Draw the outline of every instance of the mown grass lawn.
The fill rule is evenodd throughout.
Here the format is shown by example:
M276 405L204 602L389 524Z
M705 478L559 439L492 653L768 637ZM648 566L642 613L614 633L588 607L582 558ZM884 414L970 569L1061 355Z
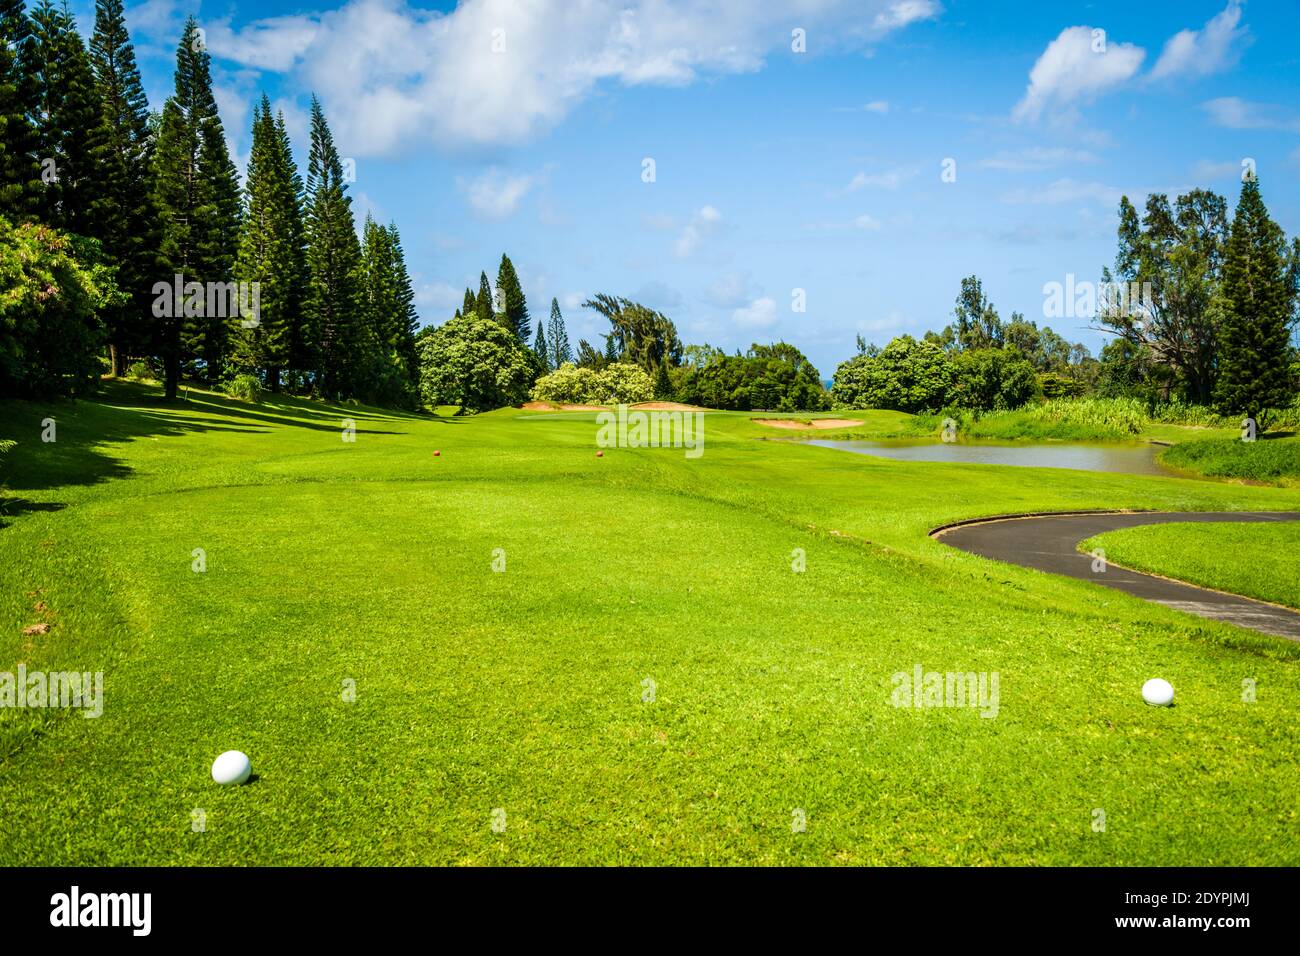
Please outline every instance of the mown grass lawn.
M0 405L0 435L21 441L4 463L10 516L0 534L0 669L103 670L106 708L98 720L63 711L0 711L0 864L989 864L1295 864L1299 861L1300 645L1187 616L1098 587L967 556L926 537L930 527L975 515L1079 508L1300 509L1300 491L1168 478L890 461L784 441L746 414L708 413L703 457L671 449L612 449L595 458L596 415L500 411L468 419L437 419L279 399L253 407L201 392L170 408L145 387L113 386L103 402ZM1001 705L993 720L972 709L892 707L893 674L932 669L999 673ZM256 781L221 789L208 778L212 758L231 747L251 754ZM1158 674L1177 687L1177 707L1147 708L1139 686ZM866 432L896 427L895 413L855 413ZM57 443L39 441L44 417L57 419ZM1242 679L1257 680L1258 701L1242 703ZM341 441L341 418L356 420L356 443ZM206 551L206 572L191 571L194 548ZM20 633L39 619L54 625L45 635ZM795 809L806 814L806 832L792 832Z
M1290 523L1249 527L1231 523L1198 523L1144 526L1101 534L1080 545L1082 550L1104 549L1108 560L1127 567L1300 609L1300 526Z

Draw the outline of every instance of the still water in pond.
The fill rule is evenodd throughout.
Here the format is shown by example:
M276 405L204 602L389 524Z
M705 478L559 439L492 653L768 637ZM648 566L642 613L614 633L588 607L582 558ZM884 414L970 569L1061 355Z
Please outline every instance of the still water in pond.
M907 461L926 461L1058 468L1145 475L1172 475L1155 461L1161 446L1149 444L1078 444L1072 443L992 444L946 443L930 441L853 441L811 440L810 444L862 454Z

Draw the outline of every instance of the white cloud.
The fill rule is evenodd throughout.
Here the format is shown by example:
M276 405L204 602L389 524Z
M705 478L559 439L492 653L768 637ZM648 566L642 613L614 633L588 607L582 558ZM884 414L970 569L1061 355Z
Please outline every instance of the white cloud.
M1229 67L1235 62L1237 51L1233 46L1247 35L1247 28L1239 26L1243 12L1237 0L1230 0L1225 9L1205 24L1201 31L1185 29L1177 33L1167 41L1160 57L1150 73L1150 79L1161 79L1178 75L1207 75Z
M491 167L475 179L467 183L459 183L470 206L478 216L490 220L501 220L513 215L526 195L536 183L537 177L529 174L510 175L495 167Z
M1035 171L1075 163L1094 163L1098 161L1097 156L1086 150L1063 147L1032 147L1017 151L1002 151L994 156L980 161L978 165L983 168L1011 171Z
M694 253L704 238L716 231L722 221L722 214L712 205L704 205L684 228L674 244L675 254L680 257L687 257Z
M505 0L465 0L448 13L415 9L402 0L349 0L340 8L315 14L266 18L233 31L226 20L212 24L209 48L221 60L289 74L297 88L317 90L330 118L341 150L352 155L390 154L424 140L456 148L519 142L558 123L602 83L685 85L704 75L760 70L768 53L786 54L791 21L847 46L868 45L913 22L938 16L940 6L932 0L826 0L815 4L792 0L755 5L733 0L702 4L679 0L539 0L526 4ZM172 22L175 0L147 0L150 20Z
M888 9L876 15L874 25L877 29L884 30L898 29L916 21L936 18L941 11L941 7L937 0L899 0L890 5Z
M865 111L883 115L888 113L890 109L890 104L884 100L875 100L866 104L861 108Z
M1286 114L1276 106L1252 102L1236 97L1220 97L1202 103L1202 107L1216 124L1226 128L1243 130L1256 129L1276 129L1300 132L1300 120L1293 115Z
M431 310L449 313L463 305L464 290L456 288L445 282L436 281L419 285L415 292L415 301L418 306L425 307Z
M269 18L250 23L237 33L231 29L229 18L203 22L207 47L212 56L257 69L281 72L289 69L309 48L321 29L319 20L310 16L286 16Z
M1065 29L1048 45L1031 70L1026 92L1012 113L1015 120L1036 120L1047 110L1067 107L1076 102L1088 102L1131 79L1138 72L1146 52L1135 45L1107 40L1101 44L1094 36L1094 30L1087 26L1073 26Z
M758 329L770 328L777 323L777 312L775 300L768 297L762 297L754 300L747 306L735 310L732 314L732 323L745 328Z
M903 182L916 176L918 172L916 169L897 168L876 173L858 172L845 188L845 192L855 192L866 187L873 187L889 189L897 189Z
M1193 177L1198 180L1204 180L1221 179L1240 175L1242 168L1239 160L1230 160L1222 162L1215 162L1208 160L1202 160L1193 165L1192 172Z
M1001 196L1003 202L1014 204L1055 204L1091 201L1107 206L1115 206L1123 194L1123 190L1097 182L1082 182L1067 178L1063 178L1041 187L1024 187L1013 190Z
M751 300L754 290L749 273L731 272L718 277L710 286L705 295L706 300L721 308L738 308Z
M854 225L859 228L871 231L879 231L882 227L881 223L873 217L868 214L863 214L854 219Z

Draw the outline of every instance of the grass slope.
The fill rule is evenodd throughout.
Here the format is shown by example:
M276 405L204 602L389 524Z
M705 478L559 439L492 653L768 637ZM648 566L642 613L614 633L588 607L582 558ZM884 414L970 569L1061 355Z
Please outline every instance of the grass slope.
M495 864L686 863L825 864L1297 864L1300 646L1179 613L1092 585L984 561L928 539L928 528L961 518L1007 512L1089 508L1300 509L1300 490L1106 474L890 461L775 440L747 414L709 413L703 458L668 449L612 449L595 458L595 414L543 415L507 409L469 419L437 419L279 399L253 407L201 392L171 407L145 387L115 386L102 402L0 405L0 435L21 441L5 460L9 524L0 530L0 668L104 670L105 713L95 721L64 711L0 711L0 864ZM999 672L1000 713L892 707L893 673L924 669ZM229 747L249 752L258 779L242 788L217 788L207 775L212 758ZM1140 683L1157 674L1174 682L1179 706L1155 710L1141 703ZM58 442L38 441L44 417L57 418ZM1258 702L1241 702L1242 678L1258 680ZM340 441L340 418L356 419L356 443ZM191 571L193 549L206 549L207 572ZM41 618L55 625L42 636L20 632ZM807 832L791 832L794 809L806 812ZM494 809L506 811L505 832L492 830ZM1106 831L1093 831L1094 809L1106 811Z
M1300 438L1268 438L1245 443L1236 437L1205 441L1190 441L1174 445L1161 453L1160 460L1169 467L1202 475L1290 485L1300 482Z
M1081 550L1104 549L1108 559L1127 567L1300 609L1300 528L1293 524L1249 525L1227 523L1159 524L1100 534L1081 545Z

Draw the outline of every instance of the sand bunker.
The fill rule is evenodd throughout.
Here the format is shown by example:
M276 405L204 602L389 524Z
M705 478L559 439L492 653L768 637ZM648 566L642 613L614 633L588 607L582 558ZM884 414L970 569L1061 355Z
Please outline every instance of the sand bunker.
M860 420L840 419L818 419L806 421L787 419L783 420L771 419L752 419L755 423L777 428L802 430L811 429L838 429L859 427L863 424Z

